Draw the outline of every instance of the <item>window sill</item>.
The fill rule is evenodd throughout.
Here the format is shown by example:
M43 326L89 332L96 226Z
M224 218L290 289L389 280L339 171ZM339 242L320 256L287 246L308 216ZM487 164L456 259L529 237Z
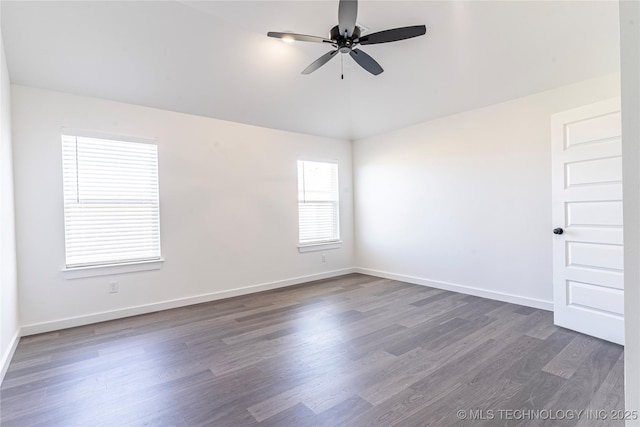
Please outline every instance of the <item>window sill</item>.
M162 259L154 260L115 264L68 268L62 269L62 274L65 279L73 279L99 276L120 274L134 272L157 270L161 268L164 262L163 258Z
M318 243L302 245L298 245L298 252L302 253L327 250L333 249L337 249L341 248L342 242L340 241L334 241L332 242Z

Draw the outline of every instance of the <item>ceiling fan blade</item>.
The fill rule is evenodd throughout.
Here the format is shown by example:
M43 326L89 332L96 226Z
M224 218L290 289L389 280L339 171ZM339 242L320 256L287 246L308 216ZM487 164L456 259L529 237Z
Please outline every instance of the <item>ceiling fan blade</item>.
M367 71L374 75L379 75L384 71L382 67L370 56L364 52L359 49L354 49L350 51L350 56L363 68Z
M417 26L413 26L397 28L373 33L360 37L358 42L362 45L377 44L397 41L420 36L426 34L426 25L419 25Z
M302 72L302 74L309 74L315 71L319 68L325 64L337 54L339 50L335 50L327 53L322 56L312 63L306 68Z
M355 28L357 16L358 3L357 0L340 0L339 7L338 16L339 25L338 25L341 36L344 36L346 32L348 37L351 37Z
M288 40L295 41L315 42L322 43L333 43L333 41L321 37L306 35L292 33L282 32L269 32L266 34L270 37L282 39L286 41Z

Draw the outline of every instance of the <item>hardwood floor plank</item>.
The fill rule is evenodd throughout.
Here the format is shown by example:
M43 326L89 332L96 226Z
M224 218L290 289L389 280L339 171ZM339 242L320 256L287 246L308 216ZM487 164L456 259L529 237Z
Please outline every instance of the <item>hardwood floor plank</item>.
M355 426L364 425L390 425L398 420L410 415L443 396L447 394L458 385L464 382L464 376L470 372L474 372L487 358L497 356L503 348L494 340L488 340L463 356L440 365L428 375L408 385L402 392L392 395L387 399L377 404L369 411L354 419L349 425Z
M342 426L356 416L372 408L372 405L357 396L353 396L337 405L323 412L318 416L315 417L312 425L319 427L327 427Z
M624 358L622 353L619 358L586 409L592 416L582 418L577 425L586 427L613 426L624 426L625 415L614 420L611 414L624 408L624 390L622 382L624 377ZM599 416L603 414L607 417Z
M595 338L586 336L576 336L570 344L565 349L546 365L542 370L568 379L572 376L580 364L594 351L600 346L599 340Z
M396 320L396 323L410 328L426 325L431 319L438 319L442 316L454 310L468 305L469 304L461 300L461 294L454 294L454 295L435 302L436 303L429 304L426 308L420 307L422 309L412 309L416 306L412 306L403 311L404 315L400 317Z
M543 340L548 338L553 333L560 329L560 328L554 325L545 322L536 327L531 329L526 335Z
M455 292L445 291L436 291L435 294L419 300L411 303L409 304L416 307L421 307L432 303L445 298L455 295Z
M358 389L364 385L374 381L375 376L386 370L395 363L397 358L383 351L378 350L370 354L365 358L356 360L348 374L329 382L322 382L323 387L312 387L303 391L302 396L302 402L318 415L356 395Z
M536 311L536 309L529 307L522 306L516 310L515 311L516 313L526 315L530 314Z
M457 382L446 394L433 401L414 410L395 420L392 425L444 425L458 421L455 414L461 409L470 409L490 407L500 395L515 393L507 376L516 364L524 357L536 349L541 344L538 339L523 336L499 354L487 360L485 359L475 372L467 378L463 376L457 376ZM425 380L421 380L421 384L414 384L411 388L424 390Z
M549 410L574 409L582 409L587 408L593 398L610 372L622 353L622 347L618 345L598 340L599 347L590 353L568 381L557 391L553 398L549 403ZM573 426L577 424L578 419L566 420L546 420L539 424L543 426Z
M432 325L431 328L413 328L406 330L406 333L402 334L386 346L385 350L394 355L399 356L417 347L425 345L430 345L433 340L452 333L460 327L469 323L470 321L456 317L443 323Z
M518 392L505 401L501 402L493 408L496 411L500 410L507 411L532 411L545 409L549 401L553 396L566 381L564 378L542 371L538 371L524 387L520 388ZM501 417L498 414L497 419L489 420L477 424L489 427L500 426L513 426L536 425L536 420L524 418L518 419L510 419L506 416Z
M394 324L370 333L366 335L358 337L344 343L347 348L350 357L353 361L359 359L378 348L383 347L390 341L392 341L408 328Z
M513 363L509 369L505 369L503 375L507 382L504 389L510 391L500 393L480 405L486 411L492 410L496 413L501 410L530 409L518 407L514 408L513 405L523 404L522 400L524 396L521 391L527 390L527 397L532 398L531 390L536 390L532 396L541 400L544 396L537 396L541 392L540 388L544 388L547 393L547 399L550 398L549 391L553 390L553 394L564 381L560 381L560 377L549 375L540 377L541 368L566 347L574 337L573 333L560 330L546 340L542 341L528 354ZM550 381L550 378L558 378Z
M280 412L266 420L259 423L259 425L278 427L281 426L310 426L315 425L314 421L317 415L302 403L297 403L295 405Z
M363 358L334 367L329 375L321 375L294 388L281 393L248 408L248 410L259 422L271 417L300 403L307 403L318 413L345 400L353 394L351 390L344 392L357 375L362 375L372 369L378 369L387 362L393 362L394 357L383 351L376 351Z
M561 353L573 342L574 334L564 330L559 330L546 339L541 341L539 345L530 353L526 355L515 363L512 370L507 374L511 380L521 383L525 383L529 381L535 373L543 369L547 364Z
M524 317L517 314L513 321L491 323L459 340L451 343L436 353L423 347L419 347L399 358L400 361L406 356L409 361L413 360L415 362L405 364L397 363L397 370L377 383L361 391L359 395L373 404L377 404L407 388L411 384L425 377L443 365L465 355L479 346L485 344L487 340L493 339L499 342L508 342L511 337L516 337L517 335L506 335L513 328L524 323Z

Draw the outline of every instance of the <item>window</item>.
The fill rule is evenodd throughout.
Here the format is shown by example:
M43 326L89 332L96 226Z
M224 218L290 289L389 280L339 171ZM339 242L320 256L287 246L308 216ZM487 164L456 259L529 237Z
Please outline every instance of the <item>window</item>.
M157 146L153 144L67 135L62 134L66 268L110 265L160 259L159 204Z
M299 230L299 246L337 242L339 238L339 209L338 186L338 165L334 163L309 161L298 161L298 182Z

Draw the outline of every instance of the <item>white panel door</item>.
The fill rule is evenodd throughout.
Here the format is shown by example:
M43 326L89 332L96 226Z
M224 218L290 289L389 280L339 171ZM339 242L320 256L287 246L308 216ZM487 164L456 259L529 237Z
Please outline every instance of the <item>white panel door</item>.
M554 321L557 325L620 344L624 342L623 233L622 194L621 131L620 99L613 99L556 114L552 118L553 218Z

